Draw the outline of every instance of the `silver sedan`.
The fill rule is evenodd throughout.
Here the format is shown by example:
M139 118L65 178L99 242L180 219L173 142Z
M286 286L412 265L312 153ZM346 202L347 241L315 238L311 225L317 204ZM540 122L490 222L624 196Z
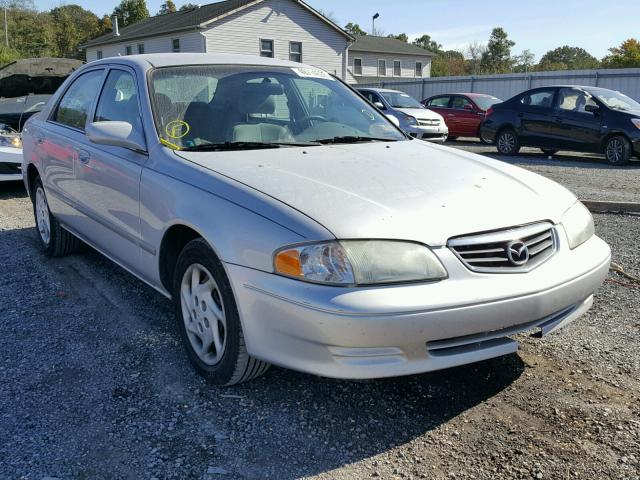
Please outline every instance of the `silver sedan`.
M611 249L595 235L591 215L572 193L543 177L497 161L409 138L339 79L307 65L256 57L195 54L160 54L111 58L87 64L69 78L41 113L30 119L23 134L25 183L34 204L37 232L44 251L51 256L67 255L83 240L175 302L178 327L188 356L198 372L216 384L229 385L255 378L273 364L329 377L368 378L413 374L474 362L517 351L512 334L532 329L545 335L573 321L587 310L608 269Z

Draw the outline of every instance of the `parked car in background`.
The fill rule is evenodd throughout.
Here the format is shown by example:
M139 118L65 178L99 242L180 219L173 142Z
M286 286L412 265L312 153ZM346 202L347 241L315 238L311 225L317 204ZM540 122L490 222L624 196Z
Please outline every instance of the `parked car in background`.
M540 147L545 154L551 155L560 150L567 150L597 153L603 153L609 163L619 165L627 163L633 155L640 155L640 104L622 93L602 88L586 86L551 86L532 89L517 95L503 103L494 105L488 112L481 127L482 138L494 140L499 152L506 155L516 155L522 146Z
M487 143L480 135L480 126L485 117L485 112L493 105L502 101L499 98L489 95L474 93L457 93L453 94L439 95L429 97L421 102L424 106L440 114L444 119L449 131L448 139L454 140L458 137L478 137L483 143Z
M82 64L80 60L51 58L19 59L0 68L0 181L22 180L22 174L21 168L22 156L21 130L27 119L41 110L58 87L71 72Z
M411 96L403 92L395 90L378 88L356 88L367 99L386 114L397 118L401 129L415 138L443 143L448 137L448 129L444 120L440 114L431 110L427 109Z
M41 114L28 120L23 136L25 184L33 201L37 235L45 253L53 257L71 252L81 238L174 301L178 331L195 370L214 383L228 386L264 374L270 363L323 376L346 378L388 377L442 369L516 352L513 334L534 329L545 335L566 325L587 311L610 266L610 248L595 233L590 212L567 189L538 175L500 161L411 139L343 82L309 65L263 57L182 53L123 56L90 62L68 79ZM324 113L312 113L321 96Z

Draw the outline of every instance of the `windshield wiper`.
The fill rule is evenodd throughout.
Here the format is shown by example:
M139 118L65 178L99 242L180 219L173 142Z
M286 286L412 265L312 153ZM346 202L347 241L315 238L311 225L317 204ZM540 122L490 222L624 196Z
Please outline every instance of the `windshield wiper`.
M321 144L329 144L348 143L371 142L375 141L386 142L395 142L399 140L393 139L376 137L358 136L337 136L335 137L322 139L318 139L317 142Z
M235 141L234 142L212 143L190 146L186 146L181 148L182 151L223 151L240 150L263 149L268 149L279 148L283 146L305 146L320 145L317 143L306 143L284 142L257 142Z

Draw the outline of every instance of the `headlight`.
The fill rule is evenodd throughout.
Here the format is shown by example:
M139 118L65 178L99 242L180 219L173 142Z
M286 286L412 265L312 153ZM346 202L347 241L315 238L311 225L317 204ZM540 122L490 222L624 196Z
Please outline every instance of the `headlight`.
M594 228L593 217L586 207L582 203L578 201L566 211L562 218L561 222L564 228L568 238L570 248L573 249L582 244L594 235Z
M403 113L405 121L410 125L417 125L417 119L414 117Z
M338 285L367 285L423 281L447 278L447 271L430 249L423 245L409 242L385 240L349 240L347 241L332 241L287 247L276 252L274 256L274 268L276 273L306 281Z
M0 134L0 146L18 148L22 148L22 144L21 139L19 135L9 134Z
M631 121L634 125L636 128L640 129L640 118L632 118Z

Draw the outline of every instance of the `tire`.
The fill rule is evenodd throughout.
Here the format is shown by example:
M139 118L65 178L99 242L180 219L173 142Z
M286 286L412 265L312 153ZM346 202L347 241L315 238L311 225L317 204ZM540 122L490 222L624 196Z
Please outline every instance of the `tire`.
M557 149L553 149L541 148L541 150L544 154L548 156L552 156L556 154L558 151Z
M496 146L499 153L501 154L510 156L515 155L519 152L520 148L520 143L516 133L514 130L509 128L510 129L505 129L499 132L496 138Z
M235 385L255 378L266 372L270 364L251 357L247 351L235 298L222 264L204 239L198 238L188 243L179 255L174 274L173 290L177 326L189 359L199 374L212 384L223 386Z
M489 145L493 144L493 142L489 140L485 139L484 138L480 136L479 139L481 144L485 145Z
M628 163L633 153L632 145L627 138L621 135L614 135L607 140L604 151L605 157L608 162L613 165L623 165Z
M37 234L44 252L47 256L56 257L67 255L77 250L81 243L79 239L62 227L50 211L45 191L40 177L36 177L32 185L33 199L33 208Z

